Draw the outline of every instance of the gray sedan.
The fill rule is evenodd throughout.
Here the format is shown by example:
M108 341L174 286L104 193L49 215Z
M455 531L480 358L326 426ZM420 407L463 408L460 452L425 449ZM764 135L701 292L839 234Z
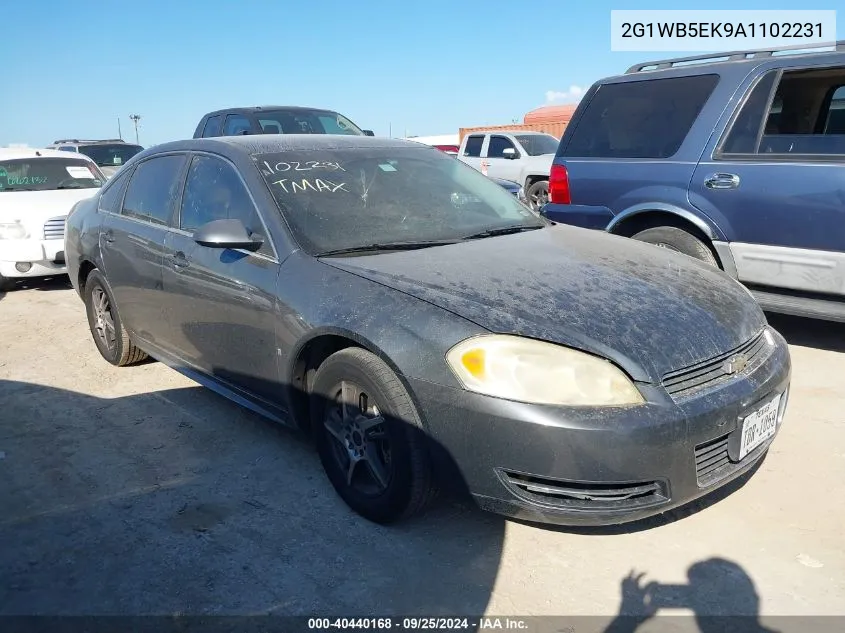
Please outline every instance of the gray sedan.
M351 508L371 520L388 523L421 511L438 487L468 491L482 507L514 517L567 524L620 523L660 513L706 494L752 468L764 455L780 428L788 396L790 361L784 340L768 323L748 291L719 271L674 252L622 238L553 224L537 216L496 183L441 152L415 143L363 137L271 135L188 140L161 145L138 154L92 199L79 203L68 219L65 248L70 278L86 305L93 340L105 360L121 367L152 357L262 415L312 434L330 482Z

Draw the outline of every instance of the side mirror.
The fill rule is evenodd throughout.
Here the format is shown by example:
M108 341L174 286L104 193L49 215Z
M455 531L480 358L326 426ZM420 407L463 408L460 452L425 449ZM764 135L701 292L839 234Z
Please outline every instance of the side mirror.
M263 243L262 239L251 236L241 221L236 219L224 219L209 222L203 225L196 230L193 237L195 242L205 247L225 249L241 249L254 252L261 248Z
M363 130L364 135L372 137L375 136L373 131L371 130Z
M517 158L516 150L513 148L507 148L502 151L502 153L503 157L507 159L513 160Z

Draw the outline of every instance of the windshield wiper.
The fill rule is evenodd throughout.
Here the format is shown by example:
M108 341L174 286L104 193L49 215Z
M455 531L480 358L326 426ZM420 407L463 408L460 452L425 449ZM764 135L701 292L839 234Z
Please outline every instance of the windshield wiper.
M368 245L350 247L330 250L318 253L316 257L332 256L357 253L385 251L393 251L412 250L444 245L455 244L462 240L450 239L447 240L434 240L384 243L376 243Z
M485 238L494 236L512 234L544 228L545 225L517 225L513 226L508 226L490 229L469 235L462 238L465 240L469 240Z
M9 191L38 191L38 189L30 187L27 187L15 186L11 188L0 188L0 192Z

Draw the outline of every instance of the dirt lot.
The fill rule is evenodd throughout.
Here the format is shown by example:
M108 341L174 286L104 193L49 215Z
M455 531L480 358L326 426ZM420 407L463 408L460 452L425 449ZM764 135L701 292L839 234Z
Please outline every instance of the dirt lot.
M173 613L400 614L463 613L613 615L619 612L622 583L631 570L646 573L645 580L690 586L681 601L699 613L845 614L845 421L845 327L799 319L770 317L791 343L794 366L793 390L785 424L766 461L748 481L676 522L612 530L570 531L510 522L447 499L422 519L390 529L372 525L353 515L333 493L312 450L302 438L241 409L156 362L121 370L102 362L89 336L82 303L64 281L38 283L0 297L0 613L123 614Z

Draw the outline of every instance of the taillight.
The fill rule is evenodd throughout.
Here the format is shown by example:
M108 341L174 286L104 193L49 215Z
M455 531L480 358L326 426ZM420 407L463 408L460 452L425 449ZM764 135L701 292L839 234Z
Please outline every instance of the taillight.
M567 169L564 165L553 164L550 173L549 188L550 202L560 204L571 204L571 196Z

